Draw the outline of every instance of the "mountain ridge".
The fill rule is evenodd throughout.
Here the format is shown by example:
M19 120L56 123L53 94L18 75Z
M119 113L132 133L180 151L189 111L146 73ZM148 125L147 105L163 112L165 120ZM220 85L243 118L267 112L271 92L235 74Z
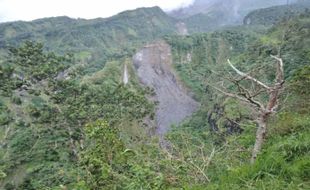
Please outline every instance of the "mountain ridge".
M31 40L40 42L45 44L45 49L56 51L57 53L70 52L75 54L77 58L84 62L94 65L103 65L106 61L112 57L122 57L134 54L135 49L150 41L163 37L164 35L177 33L174 19L170 17L158 7L142 8L124 12L108 18L101 18L89 20L81 19L73 19L66 17L57 17L41 19L30 22L15 22L0 24L0 49L4 50L8 47L14 46L26 40Z
M210 21L210 15L201 13L187 22L188 29L199 34L188 34L186 24L169 16L158 8L124 12L109 19L79 20L75 22L67 17L44 19L28 23L16 23L5 32L12 38L2 38L0 62L0 189L17 190L50 189L54 190L75 189L81 190L118 189L130 190L143 189L147 190L180 189L212 190L225 189L237 190L258 189L309 189L310 141L309 95L310 91L310 11L299 15L294 13L292 18L264 27L259 24L226 27L220 10L212 16L219 20ZM283 60L286 88L278 101L282 103L268 122L266 141L255 163L251 165L249 161L255 138L257 113L246 105L230 97L227 93L252 99L252 90L256 91L255 101L264 101L270 91L262 92L262 88L257 88L243 77L237 77L227 63L229 58L235 67L267 85L274 82L275 62L269 56L279 54ZM156 132L163 137L152 135L156 120L159 125ZM279 9L266 15L276 19ZM223 89L224 96L211 86ZM266 10L260 10L258 15L265 16ZM176 23L183 35L177 34ZM24 40L38 41L43 43L28 42ZM193 26L188 24L197 19ZM197 26L204 24L201 28L191 28ZM194 94L187 95L187 89ZM172 122L179 125L171 127ZM197 101L200 105L196 112ZM191 114L190 118L182 120Z
M252 11L258 9L265 8L278 5L283 5L287 4L287 0L212 0L208 1L200 0L196 0L192 5L185 8L175 10L168 13L172 17L183 20L188 26L190 33L206 32L211 31L227 26L242 25L244 17ZM289 2L291 4L298 2L294 0Z

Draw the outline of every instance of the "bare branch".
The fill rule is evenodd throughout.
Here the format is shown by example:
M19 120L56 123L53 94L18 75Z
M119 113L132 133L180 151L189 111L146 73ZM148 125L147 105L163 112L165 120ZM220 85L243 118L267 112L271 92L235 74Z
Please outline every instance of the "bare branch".
M268 90L272 89L270 87L256 79L247 74L242 72L242 71L239 70L235 67L233 65L230 61L229 59L227 60L231 68L238 74L246 79L250 80L261 86L266 89Z
M237 86L241 96L242 96L252 104L256 105L259 108L264 109L263 103L262 105L260 102L259 102L253 99L254 97L258 95L258 94L251 95L250 91L244 87L238 82L233 83Z
M259 89L258 90L254 92L255 93L250 96L253 98L259 95L266 90Z
M283 62L282 58L276 57L278 56L271 55L269 55L273 58L277 60L277 72L276 81L282 85L284 80L284 75Z
M267 85L253 77L249 74L244 73L233 66L233 65L228 58L228 63L233 70L241 77L235 78L237 77L232 76L230 72L228 72L228 77L223 76L216 73L220 77L232 82L237 89L237 92L231 93L227 92L222 88L225 88L223 84L222 87L218 87L210 85L212 87L223 94L229 97L235 98L248 104L255 107L258 114L257 117L258 117L256 121L258 125L256 136L255 144L252 152L251 163L253 163L256 159L261 150L262 145L265 139L267 131L267 121L271 114L276 112L279 104L280 95L284 87L284 75L283 62L282 58L273 55L269 55L277 61L275 82L270 86ZM264 98L260 101L255 100L254 98L261 94L261 93L265 92L269 96L268 100ZM250 87L247 87L247 85L242 85L244 80L250 81Z
M230 93L223 90L214 86L210 85L212 87L224 94L230 97L232 97L240 100L250 104L254 105L259 108L264 110L264 105L259 102L253 99L255 97L264 91L262 91L260 90L252 95L249 90L242 86L240 83L246 77L241 77L243 78L239 80L232 78L231 78L221 75L218 73L214 71L211 71L214 73L231 82L237 86L238 87L239 95ZM223 84L222 85L223 87Z
M273 87L272 90L269 95L269 99L267 107L268 110L272 112L275 111L278 106L279 100L279 96L281 92L281 89L283 89L284 80L284 76L283 61L282 59L276 56L272 55L271 56L271 57L277 60L277 65L276 78L276 82Z
M259 108L260 109L264 110L265 109L263 105L259 102L253 99L251 98L253 97L244 97L243 95L243 97L236 94L230 93L223 90L212 85L209 85L213 88L217 90L223 94L230 97L235 98L239 100L247 103L251 105L253 105Z

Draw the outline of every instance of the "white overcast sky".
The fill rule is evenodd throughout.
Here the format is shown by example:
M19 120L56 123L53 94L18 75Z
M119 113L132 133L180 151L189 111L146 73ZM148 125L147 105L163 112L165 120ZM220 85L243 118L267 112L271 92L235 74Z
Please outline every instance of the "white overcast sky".
M12 21L17 20L27 20L25 21L33 20L39 18L57 16L64 16L64 15L75 18L88 18L86 19L101 17L108 17L116 14L122 11L127 10L134 9L140 7L144 7L159 6L165 10L169 10L180 7L184 7L190 5L194 0L0 0L0 22Z

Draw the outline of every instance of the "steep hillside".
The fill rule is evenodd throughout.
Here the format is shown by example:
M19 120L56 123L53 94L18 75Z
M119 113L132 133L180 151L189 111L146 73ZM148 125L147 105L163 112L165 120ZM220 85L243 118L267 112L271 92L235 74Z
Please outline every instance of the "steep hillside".
M173 65L172 59L171 50L169 45L163 41L160 41L149 44L139 51L134 57L134 65L138 76L142 84L154 90L154 95L150 98L154 100L159 103L156 107L156 119L157 129L156 133L162 136L166 134L172 124L177 125L187 117L197 110L198 103L189 96L184 88L180 82L173 69L172 63Z
M252 69L257 64L265 68L270 63L269 54L276 54L280 46L281 55L286 63L285 68L286 77L290 78L296 70L310 64L309 59L309 13L293 19L279 23L264 33L258 32L254 32L251 28L241 27L208 33L192 35L187 37L173 36L165 38L172 47L173 56L176 70L184 83L194 91L197 99L203 100L207 106L208 114L212 114L211 109L218 109L217 106L210 108L211 104L207 101L214 101L214 95L219 93L206 84L218 77L213 71L220 70L222 75L227 69L227 59L232 59L239 63L242 68ZM205 122L211 122L206 119L209 117L205 117ZM267 80L266 78L261 80ZM272 73L267 74L272 75Z
M63 57L50 52L45 52L42 45L28 42L22 46L10 50L11 54L0 65L0 147L0 189L11 189L15 187L19 189L45 189L51 187L57 188L63 184L78 183L79 167L79 158L84 146L84 126L88 123L101 119L108 121L111 126L119 128L126 126L122 134L126 136L135 132L129 128L139 131L138 135L142 135L144 130L143 125L143 119L153 113L153 103L148 101L145 96L150 93L138 85L138 81L133 76L129 84L123 86L121 78L124 62L130 62L126 59L108 62L104 68L89 76L85 76L78 73L67 73L65 77L56 77L69 65L74 64L70 57ZM133 71L129 69L132 75Z
M290 18L295 16L293 15L301 14L305 13L306 15L309 10L310 6L310 2L309 4L301 3L297 3L299 4L295 4L288 6L276 6L268 8L256 10L251 12L246 16L245 17L243 22L247 25L263 25L267 26L276 24L285 19L289 19Z
M228 14L234 15L233 19L238 20L242 14L246 14L244 12L256 9L264 8L276 5L282 5L287 3L287 1L285 0L207 0L209 1L201 0L195 0L194 2L191 6L177 10L171 12L171 15L178 18L184 18L192 16L200 13L207 14L215 12L219 12L228 11ZM295 0L290 2L291 3L296 2Z
M177 70L185 83L199 96L203 103L199 111L187 122L172 132L169 139L176 145L175 154L185 155L190 159L195 158L195 165L203 169L207 161L200 157L206 154L211 155L212 161L208 168L204 170L210 181L204 180L193 186L189 186L188 189L305 189L310 187L309 175L310 170L309 163L310 154L309 143L309 104L307 100L309 96L308 91L310 57L309 35L310 13L277 24L264 34L250 33L243 28L235 28L235 31L229 30L220 31L209 34L199 34L185 38L176 37L168 39L172 47ZM277 112L268 122L268 132L265 144L257 162L253 165L249 164L250 153L254 145L256 128L255 119L255 112L245 104L217 91L212 86L218 87L225 86L226 91L233 92L235 86L228 79L238 78L227 64L227 58L231 59L236 67L270 85L274 79L274 63L269 54L276 54L280 49L283 60L287 85ZM211 147L204 149L209 140L213 143ZM185 60L190 52L193 61ZM194 144L190 148L188 144ZM207 152L201 153L202 149Z
M243 18L250 12L254 10L268 7L278 5L283 5L288 2L285 0L219 0L221 1L215 0L208 1L200 0L196 0L193 5L189 6L189 7L170 12L171 16L184 20L184 21L188 27L190 33L204 32L209 31L213 31L224 26L238 25L242 24ZM290 1L291 4L296 1Z
M268 27L257 25L226 27L212 32L189 35L187 29L193 32L226 25L225 17L232 16L230 23L253 6L261 6L281 1L233 1L238 8L238 3L244 3L235 18L228 10L231 3L217 7L219 1L199 1L195 3L211 2L213 10L183 19L172 19L157 7L128 11L106 19L83 20L64 17L42 19L31 22L16 22L0 24L0 136L0 189L7 190L109 190L113 189L136 190L140 189L147 190L179 189L190 190L245 190L310 189L310 102L310 13L306 11L300 15L296 13L278 23L278 9L264 9L251 13L258 16L257 21L276 17ZM262 148L255 162L250 164L251 153L254 145L259 113L257 109L235 99L225 90L255 101L266 101L270 92L282 95L276 101L279 105L270 111L268 119L264 119L267 129ZM275 84L276 72L282 71L270 55L277 55L283 59L285 81L276 81L285 87L279 92L277 88L263 88L256 83ZM248 77L235 75L236 68L260 80L252 82ZM192 26L184 22L197 16L198 21ZM40 41L46 44L28 41L22 42L27 39ZM227 64L227 58L234 65L235 69ZM193 26L206 22L198 29ZM209 18L216 18L213 22L207 22Z
M92 67L101 66L109 59L122 57L133 54L136 48L148 41L156 39L168 34L172 34L176 32L175 23L173 19L168 16L158 7L152 8L142 8L130 11L126 11L115 16L106 19L100 18L91 20L77 19L77 20L66 17L61 17L41 19L30 22L13 22L0 24L0 47L2 50L10 46L15 46L25 40L33 40L44 43L47 49L55 51L59 53L68 52L75 53L77 58L84 62L92 63Z

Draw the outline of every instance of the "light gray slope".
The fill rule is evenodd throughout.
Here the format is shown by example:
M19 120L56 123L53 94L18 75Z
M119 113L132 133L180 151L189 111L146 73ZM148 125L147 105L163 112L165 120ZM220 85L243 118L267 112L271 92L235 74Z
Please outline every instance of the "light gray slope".
M178 80L172 68L172 58L170 46L166 42L162 41L158 41L148 45L143 48L134 56L133 60L135 69L138 76L142 84L149 87L153 88L155 92L154 99L159 102L156 109L156 118L157 128L156 132L161 136L167 132L172 124L178 124L188 116L198 109L198 103L189 96Z

